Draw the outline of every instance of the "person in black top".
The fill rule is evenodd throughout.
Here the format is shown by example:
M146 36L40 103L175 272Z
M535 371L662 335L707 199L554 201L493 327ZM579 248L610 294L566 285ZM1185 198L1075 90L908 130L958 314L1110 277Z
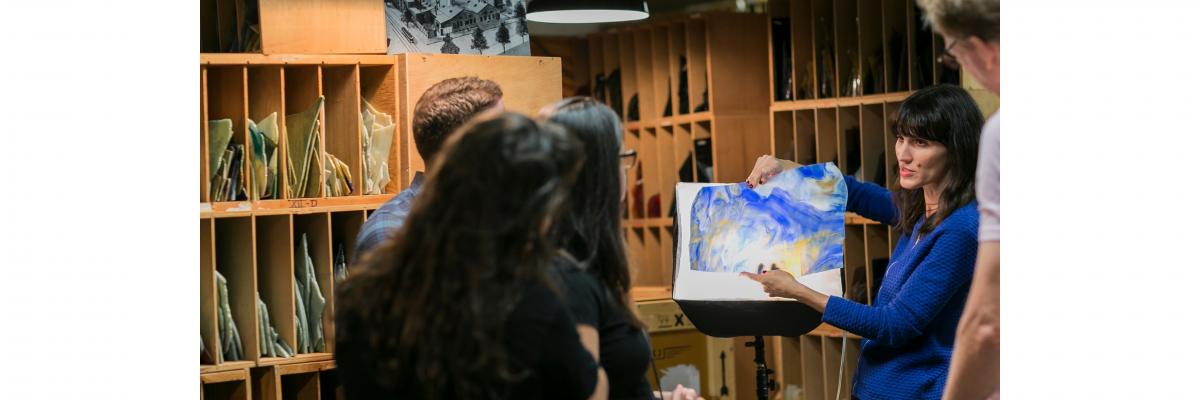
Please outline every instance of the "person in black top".
M402 398L407 399L573 399L600 398L607 396L606 378L578 337L572 317L559 299L555 282L547 273L557 248L547 235L581 166L580 143L560 127L537 123L518 114L505 114L476 121L453 135L435 161L426 184L399 234L360 260L367 268L354 268L337 289L335 360L348 399Z
M547 106L539 113L539 117L566 127L583 143L585 167L580 173L571 191L568 209L556 223L554 234L565 254L555 261L555 267L564 288L564 299L578 323L579 334L585 345L598 359L608 378L611 399L650 399L655 397L645 374L651 363L651 348L643 325L634 313L630 300L631 275L620 227L620 209L623 198L626 176L621 163L632 158L622 153L622 128L618 115L607 106L589 97L572 97Z

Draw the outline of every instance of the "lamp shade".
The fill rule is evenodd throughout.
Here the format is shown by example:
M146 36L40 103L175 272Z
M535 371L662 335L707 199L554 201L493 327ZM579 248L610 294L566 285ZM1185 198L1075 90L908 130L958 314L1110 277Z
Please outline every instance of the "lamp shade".
M527 19L531 21L550 23L598 23L632 21L648 18L649 14L645 1L623 0L528 0Z

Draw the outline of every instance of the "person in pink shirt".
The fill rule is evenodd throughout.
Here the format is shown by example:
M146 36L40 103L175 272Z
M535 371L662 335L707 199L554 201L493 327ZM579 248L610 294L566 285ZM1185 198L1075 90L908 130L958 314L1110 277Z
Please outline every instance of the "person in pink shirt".
M1000 112L998 109L984 125L976 173L976 194L979 210L979 245L975 271L965 310L960 321L948 379L943 399L972 399L999 398L1000 314L999 308L1000 264ZM954 58L974 78L995 95L1000 96L1000 0L918 0L919 4L933 28L946 38L946 53Z

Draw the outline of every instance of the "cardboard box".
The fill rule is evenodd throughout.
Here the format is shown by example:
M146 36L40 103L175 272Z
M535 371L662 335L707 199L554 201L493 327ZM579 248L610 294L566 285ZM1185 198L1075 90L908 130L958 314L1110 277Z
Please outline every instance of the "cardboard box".
M650 336L653 358L651 370L646 372L652 388L660 382L670 390L677 382L695 388L707 399L732 399L735 392L733 339L709 337L699 332L672 299L637 301L636 306L639 317L647 326ZM658 372L657 380L654 372L656 367Z

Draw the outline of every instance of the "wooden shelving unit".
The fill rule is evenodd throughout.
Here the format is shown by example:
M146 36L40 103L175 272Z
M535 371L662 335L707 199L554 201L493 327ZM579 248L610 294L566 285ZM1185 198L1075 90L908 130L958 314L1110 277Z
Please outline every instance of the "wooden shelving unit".
M673 205L675 183L683 181L735 181L752 167L756 157L770 151L769 124L765 111L770 107L767 80L748 77L746 72L766 70L768 64L766 18L762 14L705 13L631 25L588 36L590 76L607 78L620 71L620 100L607 96L607 103L621 114L625 124L625 147L638 151L638 163L630 172L625 225L637 286L669 286L672 274L674 241L671 210ZM680 63L686 63L686 93L679 92L683 76ZM636 94L637 109L629 106ZM707 109L696 109L701 103L707 103Z
M231 310L240 334L245 359L200 366L201 388L204 399L243 399L340 398L333 357L335 327L332 312L335 308L333 261L340 247L348 262L354 258L354 239L369 214L406 187L415 173L425 168L412 143L410 120L416 100L428 87L450 77L475 76L496 81L504 91L506 109L529 114L561 97L561 67L558 58L451 55L306 55L200 54L201 91L200 290L201 339L211 352L218 348L216 271L227 278ZM245 144L251 141L246 119L258 120L275 111L279 117L281 142L278 156L281 191L277 198L228 202L211 202L208 196L208 120L230 118L234 126L234 143ZM286 180L286 115L307 109L320 95L325 97L325 109L319 116L319 151L332 153L350 167L355 190L347 196L331 197L322 190L317 197L289 198ZM294 269L296 246L302 235L307 238L319 288L327 303L322 319L326 351L285 358L259 356L256 292L267 305L270 322L289 346L296 350ZM391 115L397 125L388 159L390 181L379 195L363 195L360 132L360 98L364 98L379 111ZM324 180L324 165L313 165ZM249 166L243 165L242 174L249 174Z

